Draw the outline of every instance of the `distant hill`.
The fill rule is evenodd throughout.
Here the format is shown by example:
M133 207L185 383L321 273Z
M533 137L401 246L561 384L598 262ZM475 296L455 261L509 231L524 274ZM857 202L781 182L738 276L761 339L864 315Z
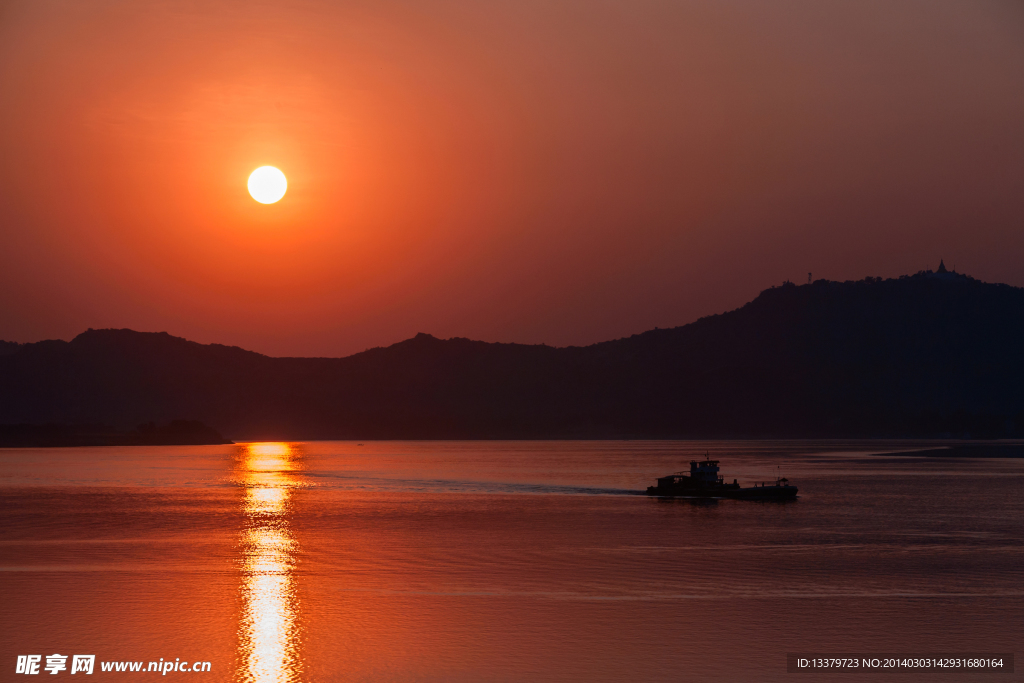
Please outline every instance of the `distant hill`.
M165 425L150 423L141 425L130 431L119 430L107 425L20 424L8 425L0 424L0 446L5 448L140 445L203 445L231 443L214 430L198 421L175 420Z
M5 355L14 353L19 350L24 345L17 343L13 342L9 342L0 340L0 355Z
M1024 436L1024 289L982 282L960 274L926 271L909 277L775 286L741 308L684 325L584 347L559 348L435 338L427 334L344 358L271 358L235 347L196 344L164 333L141 333L128 330L90 330L71 340L0 346L0 423L112 424L121 427L182 417L204 421L233 439L651 437L738 436Z

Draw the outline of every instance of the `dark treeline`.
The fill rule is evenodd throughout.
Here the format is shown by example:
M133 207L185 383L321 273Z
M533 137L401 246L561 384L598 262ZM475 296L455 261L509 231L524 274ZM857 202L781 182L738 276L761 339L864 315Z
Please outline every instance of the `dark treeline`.
M390 438L545 438L830 436L923 436L1024 437L1024 289L981 282L969 277L940 271L893 279L785 285L767 290L742 308L685 325L585 347L556 348L540 345L497 344L425 335L344 358L272 358L233 347L197 344L162 333L140 333L127 330L90 330L72 340L0 345L0 423L111 424L120 427L184 416L203 421L235 439Z

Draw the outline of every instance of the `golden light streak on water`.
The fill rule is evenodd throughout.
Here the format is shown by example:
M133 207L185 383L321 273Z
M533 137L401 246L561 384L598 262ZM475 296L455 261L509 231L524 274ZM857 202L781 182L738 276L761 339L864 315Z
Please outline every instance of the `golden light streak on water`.
M266 443L245 444L247 451L254 460L258 457L263 458L273 458L282 465L291 465L287 458L291 451L289 445L285 443L272 442Z
M236 678L247 683L286 683L299 680L298 653L297 601L293 573L297 544L289 529L288 516L292 491L298 483L296 475L298 454L286 443L262 443L241 445L237 473L244 490L242 505L248 524L242 535L242 585L243 609L239 635L240 667Z

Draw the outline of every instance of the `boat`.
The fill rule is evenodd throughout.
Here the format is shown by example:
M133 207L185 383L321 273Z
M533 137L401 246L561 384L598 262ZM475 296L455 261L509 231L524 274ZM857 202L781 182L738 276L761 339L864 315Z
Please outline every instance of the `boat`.
M741 487L735 479L731 484L724 482L724 477L719 474L719 461L710 459L707 454L705 460L694 460L690 462L690 469L688 473L680 472L657 479L657 485L648 487L646 493L653 496L666 497L688 497L762 500L769 499L789 499L797 497L798 488L790 484L786 477L778 477L773 484L762 483L751 487Z

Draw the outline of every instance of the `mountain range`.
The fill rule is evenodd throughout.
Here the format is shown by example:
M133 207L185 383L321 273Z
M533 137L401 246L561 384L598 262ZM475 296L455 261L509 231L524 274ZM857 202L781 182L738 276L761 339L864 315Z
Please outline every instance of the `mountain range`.
M1024 437L1024 290L940 270L897 278L781 285L766 290L743 307L688 324L583 347L557 347L436 338L427 334L343 358L278 358L219 344L200 344L165 334L93 328L68 341L0 342L0 424L106 424L119 428L178 419L199 420L231 439L522 438L815 437L913 436Z

